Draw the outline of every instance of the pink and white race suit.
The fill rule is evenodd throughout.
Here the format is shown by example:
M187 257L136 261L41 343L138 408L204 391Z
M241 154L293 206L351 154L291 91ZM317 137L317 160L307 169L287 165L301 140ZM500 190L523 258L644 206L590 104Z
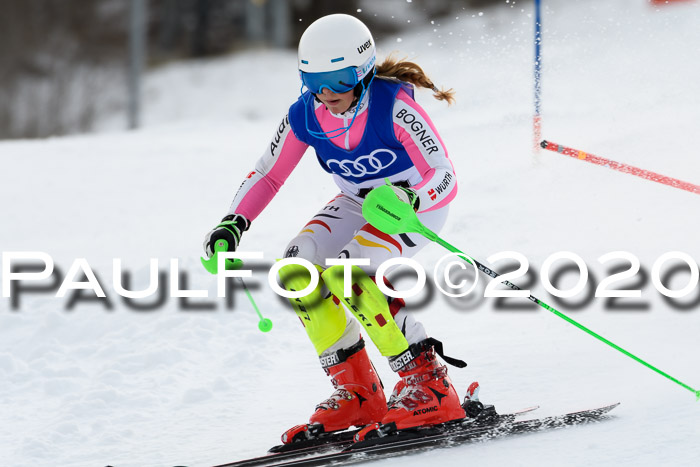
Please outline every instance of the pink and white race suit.
M370 266L361 267L372 277L378 266L387 259L398 256L411 257L427 244L428 240L417 234L388 235L367 224L361 213L363 198L370 189L385 183L381 173L375 178L365 176L362 180L344 175L353 171L353 160L338 161L332 175L341 192L319 210L286 247L284 257L301 257L324 267L326 258L349 257L370 259ZM427 114L415 101L403 86L395 95L391 111L393 135L410 159L401 172L388 177L391 182L401 181L417 192L420 199L419 221L435 232L439 232L446 221L448 205L457 193L456 175L444 144ZM274 197L306 151L309 145L296 136L287 114L282 120L270 143L252 171L243 182L230 207L229 213L241 214L252 222ZM322 131L329 132L349 125L358 106L357 114L351 128L343 134L330 140L336 148L351 151L360 145L365 134L374 86L370 88L361 102L342 114L332 114L323 104L316 100L313 106L316 121ZM410 344L427 338L422 326L401 310L394 317ZM343 348L356 343L360 328L354 319L348 319L348 331L330 350Z

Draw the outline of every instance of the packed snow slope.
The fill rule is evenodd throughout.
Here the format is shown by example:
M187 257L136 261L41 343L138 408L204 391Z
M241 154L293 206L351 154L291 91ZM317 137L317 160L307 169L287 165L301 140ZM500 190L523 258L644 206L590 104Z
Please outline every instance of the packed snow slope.
M299 89L294 52L253 51L218 60L169 65L147 76L144 128L131 133L114 129L121 115L103 119L101 133L77 137L0 143L0 243L3 252L42 251L53 257L58 273L34 284L24 280L0 305L0 464L10 466L206 466L264 453L287 427L303 422L332 390L296 317L267 284L267 272L288 241L337 190L309 152L278 195L243 237L242 250L264 252L247 282L264 315L275 323L271 333L258 332L256 315L240 289L234 286L232 305L216 297L216 281L199 266L202 237L224 214L241 180L253 167ZM456 89L458 101L451 109L422 92L417 93L448 146L461 186L442 237L496 270L514 270L514 262L487 260L500 251L516 251L528 257L530 274L516 280L536 296L697 390L700 386L700 285L680 299L665 299L653 284L653 265L666 252L677 251L699 261L700 196L549 152L532 155L532 5L511 1L479 13L463 10L443 21L412 21L399 36L378 37L381 56L397 49L424 66L437 83ZM482 399L505 412L539 403L541 415L621 401L612 418L603 423L520 436L381 461L377 465L622 465L697 465L700 455L700 404L690 392L523 299L508 299L505 311L495 299L483 299L483 276L474 296L449 300L433 286L408 302L431 335L443 341L448 354L467 360L468 368L449 372L460 393L475 379L482 384ZM543 137L552 141L700 185L700 27L700 5L695 1L655 8L643 0L571 1L544 1ZM120 258L135 291L148 286L150 258L167 274L171 259L179 259L180 288L208 290L208 299L170 298L168 275L160 278L158 296L124 301L112 283L113 258ZM574 297L559 300L546 291L539 273L547 257L562 250L575 253L589 266L588 286ZM641 272L611 287L640 290L641 297L613 301L591 296L602 280L630 264L619 259L602 265L599 257L624 250L640 258ZM91 290L71 291L57 299L56 290L76 259L84 257L109 299L96 301ZM671 260L661 267L666 286L679 291L691 280L688 266ZM388 393L397 379L372 345L368 346ZM431 244L416 257L430 274L443 249ZM567 268L554 283L563 290L575 286L579 274ZM412 274L395 278L400 289L411 286Z

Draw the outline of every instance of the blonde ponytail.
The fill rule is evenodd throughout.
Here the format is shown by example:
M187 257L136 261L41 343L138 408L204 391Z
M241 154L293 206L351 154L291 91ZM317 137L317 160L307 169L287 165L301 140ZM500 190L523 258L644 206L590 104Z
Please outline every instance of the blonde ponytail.
M455 100L454 96L455 92L452 88L447 90L437 88L433 82L428 78L421 67L415 63L404 59L400 60L390 54L381 64L377 66L377 76L381 77L392 78L411 83L415 86L432 90L434 98L441 101L446 101L449 105L453 104Z

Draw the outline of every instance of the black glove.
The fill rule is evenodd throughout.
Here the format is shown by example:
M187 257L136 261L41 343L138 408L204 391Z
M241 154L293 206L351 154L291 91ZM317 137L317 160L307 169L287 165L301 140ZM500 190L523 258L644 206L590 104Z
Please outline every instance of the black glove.
M239 244L243 232L249 229L250 223L244 216L237 214L231 214L224 217L218 225L206 235L203 246L207 257L211 258L215 251L215 245L218 240L226 240L228 244L228 251L232 252L236 250Z
M420 199L418 194L415 190L401 186L396 185L392 185L392 188L397 195L400 200L412 206L413 209L416 213L420 207Z

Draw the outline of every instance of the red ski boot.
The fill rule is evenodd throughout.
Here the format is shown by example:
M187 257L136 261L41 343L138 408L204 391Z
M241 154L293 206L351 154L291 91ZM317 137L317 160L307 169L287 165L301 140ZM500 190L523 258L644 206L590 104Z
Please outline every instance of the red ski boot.
M321 362L327 374L331 376L335 390L329 398L317 405L316 410L311 417L308 425L298 425L286 431L282 436L282 442L286 444L310 438L321 433L342 430L354 426L361 426L380 421L387 412L387 405L381 381L376 373L364 347L364 342L362 338L358 343L350 348L339 351L334 354L321 358Z
M447 375L447 367L438 363L433 343L440 343L432 338L412 346L402 354L390 360L391 368L398 372L401 379L396 385L389 401L389 410L381 421L363 429L355 435L355 441L362 441L368 437L385 435L392 431L419 426L434 425L465 417L465 412L455 389ZM446 357L448 361L467 365L462 362Z

